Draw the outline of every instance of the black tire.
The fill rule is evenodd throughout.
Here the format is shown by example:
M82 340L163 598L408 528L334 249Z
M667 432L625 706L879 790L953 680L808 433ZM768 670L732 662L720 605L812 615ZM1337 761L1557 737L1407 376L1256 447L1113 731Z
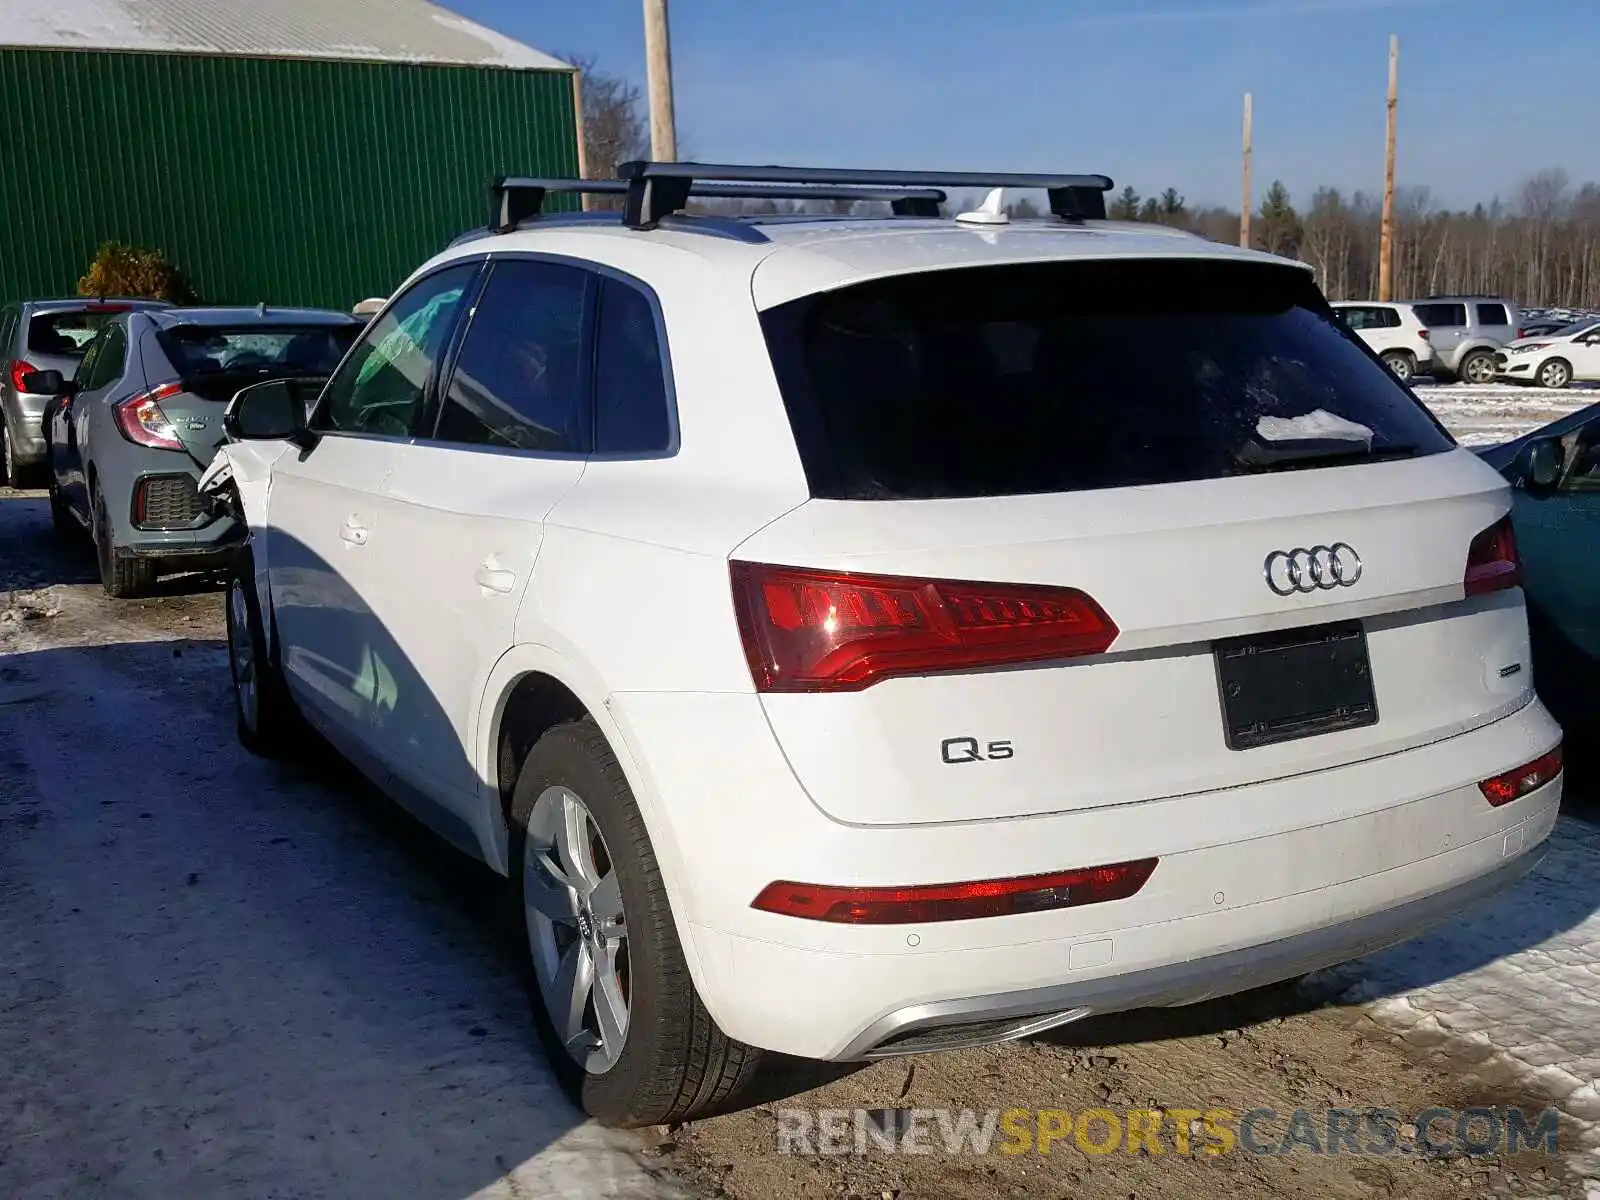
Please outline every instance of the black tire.
M1572 377L1572 368L1566 360L1559 358L1552 358L1541 364L1537 376L1537 382L1542 387L1554 390L1564 389L1570 384Z
M1416 361L1413 355L1404 351L1391 351L1380 356L1383 362L1400 382L1409 384L1416 375Z
M147 593L153 588L156 578L155 564L149 560L137 558L116 544L103 495L96 484L93 488L93 534L100 577L104 592L114 598L133 598Z
M696 993L676 931L668 897L641 814L615 756L593 719L588 717L551 727L529 751L517 780L511 809L511 895L538 1029L557 1077L575 1102L603 1125L625 1128L680 1122L730 1107L757 1073L763 1053L727 1037L717 1026ZM619 884L625 929L628 1026L620 1054L604 1073L591 1073L568 1053L545 1002L533 963L532 933L524 898L524 854L529 843L528 823L542 794L553 788L567 789L585 805Z
M1457 372L1460 379L1468 383L1481 384L1494 382L1496 374L1496 363L1494 355L1491 351L1479 349L1470 352L1462 359Z
M277 658L268 646L255 583L252 551L247 544L239 549L230 568L225 604L230 670L238 739L247 751L266 758L284 758L299 742L302 730L299 715L287 690ZM253 704L247 698L247 689L241 685L246 673L253 684Z

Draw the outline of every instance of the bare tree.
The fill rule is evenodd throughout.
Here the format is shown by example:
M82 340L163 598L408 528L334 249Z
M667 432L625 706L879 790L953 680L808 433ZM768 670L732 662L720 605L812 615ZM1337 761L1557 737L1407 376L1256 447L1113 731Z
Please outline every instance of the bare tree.
M598 69L593 54L566 57L582 74L583 127L588 178L615 179L618 163L649 157L649 127L640 87L627 79ZM603 207L598 201L605 198L595 198L594 207Z

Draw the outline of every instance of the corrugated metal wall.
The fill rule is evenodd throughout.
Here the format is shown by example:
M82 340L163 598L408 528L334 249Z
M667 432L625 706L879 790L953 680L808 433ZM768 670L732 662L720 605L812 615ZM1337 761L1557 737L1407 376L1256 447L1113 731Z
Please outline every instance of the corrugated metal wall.
M308 304L347 308L363 296L387 294L408 273L457 234L486 220L486 183L497 174L575 175L577 158L571 81L566 73L398 64L0 48L0 300L73 293L100 242L112 239L165 252L206 302Z

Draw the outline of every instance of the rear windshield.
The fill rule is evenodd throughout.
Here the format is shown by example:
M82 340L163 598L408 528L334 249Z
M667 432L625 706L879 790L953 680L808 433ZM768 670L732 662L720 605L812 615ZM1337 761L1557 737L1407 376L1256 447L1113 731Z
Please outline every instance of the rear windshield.
M762 314L768 343L813 495L841 499L942 498L1071 491L1207 479L1267 470L1436 453L1455 445L1428 412L1332 313L1303 270L1243 263L1125 262L1054 263L953 270L884 279L791 302ZM1262 418L1311 418L1286 425Z
M347 326L271 326L258 324L235 328L204 325L178 326L160 330L157 337L165 354L181 377L187 380L208 375L248 375L252 374L330 376L361 327L354 323Z
M29 323L27 349L35 354L61 357L82 358L89 343L102 326L125 310L118 308L97 308L93 310L66 311L42 314L32 317Z

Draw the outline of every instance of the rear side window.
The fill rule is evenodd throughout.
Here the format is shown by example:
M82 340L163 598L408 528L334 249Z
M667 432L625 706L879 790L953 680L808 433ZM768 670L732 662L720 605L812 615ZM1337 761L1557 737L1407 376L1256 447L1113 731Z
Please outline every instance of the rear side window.
M27 347L31 353L47 356L81 358L98 332L125 309L97 309L47 313L35 316L29 321Z
M608 277L602 280L596 351L596 450L603 454L643 454L665 452L670 442L670 423L663 356L653 309L648 298L637 288Z
M125 327L120 322L106 329L95 357L88 370L87 377L80 381L83 391L96 390L109 385L121 377L124 371L128 344Z
M583 356L585 311L591 276L583 269L541 261L507 260L496 263L480 297L453 368L434 436L440 441L554 453L587 451L590 440L587 376Z
M1476 307L1479 324L1489 326L1509 326L1511 322L1507 310L1503 305L1495 303L1479 304Z
M1406 456L1444 451L1454 444L1421 405L1340 325L1303 271L1282 267L1184 262L1034 263L887 278L798 300L762 314L767 340L813 495L825 498L869 499L965 497L1083 490L1216 478L1290 465L1289 447L1261 433L1261 418L1298 418L1320 410L1370 429L1373 454ZM1292 466L1350 461L1350 442L1336 456L1296 457Z
M1466 305L1462 304L1429 303L1415 305L1413 310L1424 325L1430 328L1446 328L1463 327L1467 325Z
M1375 326L1385 328L1399 328L1401 324L1401 319L1397 309L1382 307L1373 310L1375 318Z

